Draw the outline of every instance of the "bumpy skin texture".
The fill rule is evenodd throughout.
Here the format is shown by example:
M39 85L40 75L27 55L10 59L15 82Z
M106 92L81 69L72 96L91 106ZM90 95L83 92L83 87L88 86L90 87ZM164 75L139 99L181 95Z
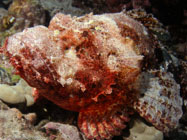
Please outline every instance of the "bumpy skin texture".
M88 139L109 139L114 135L119 135L122 129L126 127L124 123L129 121L129 117L134 111L134 104L138 103L140 91L138 81L141 70L141 63L143 63L143 58L154 58L154 44L148 31L143 25L129 17L123 13L116 13L118 14L88 15L81 17L72 17L62 14L58 14L52 19L48 28L41 26L25 29L22 33L18 33L8 38L4 46L5 52L9 57L11 63L16 69L18 74L28 82L34 89L34 94L37 99L40 95L44 97L65 109L79 112L78 124L81 131L85 134ZM153 120L149 119L150 123Z
M180 96L180 86L175 81L172 74L168 72L168 73L156 70L154 71L142 72L139 79L140 81L138 82L140 87L140 94L144 95L145 96L139 98L137 102L135 102L134 107L140 115L153 124L156 128L165 132L167 132L171 129L176 127L178 125L178 121L181 117L183 113L181 107L183 103L182 104L182 99Z

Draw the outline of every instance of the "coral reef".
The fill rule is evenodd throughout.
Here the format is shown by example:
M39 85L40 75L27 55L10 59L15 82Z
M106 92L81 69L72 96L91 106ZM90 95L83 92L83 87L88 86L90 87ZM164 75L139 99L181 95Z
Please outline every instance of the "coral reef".
M6 15L7 15L8 11L6 9L2 8L0 8L0 18L1 20L3 16Z
M22 78L16 85L10 86L6 84L0 84L0 99L6 102L13 104L19 103L23 103L26 102L26 105L29 106L33 104L34 102L34 100L32 94L32 88L29 86L27 84Z
M40 24L44 24L45 20L45 16L44 12L42 8L39 4L39 1L35 0L24 0L20 1L18 0L14 0L11 4L8 9L8 13L14 17L17 18L24 18L25 20L25 24L23 24L24 28L31 27L29 26L34 26Z
M60 14L56 14L50 22L49 27L37 26L33 28L29 28L8 38L5 43L3 48L5 53L9 58L11 63L15 68L17 72L23 79L27 81L30 86L34 87L34 95L36 100L40 97L44 97L65 109L79 112L78 125L80 129L88 139L109 139L115 135L119 135L122 129L126 128L126 122L130 121L130 117L136 110L143 117L157 128L164 132L167 132L177 127L180 118L182 114L182 100L180 96L179 86L175 81L172 76L167 70L167 67L163 66L154 50L159 50L163 47L154 33L155 28L151 28L151 24L145 24L148 22L142 22L144 18L155 23L159 22L152 17L147 18L146 16L137 19L129 15L129 13L121 12L121 13L97 15L90 14L80 17L72 17L68 15ZM159 32L162 31L160 24L156 24ZM144 76L144 72L149 73L148 76ZM150 72L149 69L156 69Z
M14 108L10 108L0 101L0 139L3 140L23 140L27 139L44 140L49 140L42 132L35 129L31 124L35 119L34 114L27 114L25 115L23 114L18 110Z
M73 7L72 5L72 1L74 0L39 0L41 4L41 5L50 15L50 17L52 17L57 13L61 12L65 14L71 14L73 16L79 16L84 14L85 12L79 8Z
M11 67L9 63L8 65L6 61L8 60L3 59L2 60L0 55L0 62L1 60L0 65L0 84L14 85L20 80L20 76L19 76L15 74L14 73L14 68L12 66Z
M6 37L11 35L17 32L19 32L28 27L30 27L41 24L45 24L45 13L43 8L39 5L39 1L37 0L14 0L11 4L8 9L8 14L3 16L1 20L0 21L0 41L2 45L2 42Z
M10 76L7 71L6 71L2 68L0 66L0 84L6 84L11 83L11 80Z
M2 3L6 5L11 3L13 0L2 0Z

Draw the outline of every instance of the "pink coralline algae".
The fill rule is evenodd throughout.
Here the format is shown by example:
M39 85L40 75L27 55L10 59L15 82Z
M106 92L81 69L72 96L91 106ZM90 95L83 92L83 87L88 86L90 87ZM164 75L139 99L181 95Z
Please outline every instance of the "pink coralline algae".
M155 48L159 48L159 43L149 28L148 23L145 27L141 22L137 21L123 12L119 13L98 15L91 14L80 17L73 17L66 15L60 13L53 17L48 28L43 26L38 26L26 29L22 33L17 33L7 39L3 49L9 58L10 62L15 68L20 76L28 82L28 84L34 88L34 94L35 98L44 97L65 109L79 112L78 125L80 129L88 139L109 139L115 135L119 135L122 129L126 128L126 123L134 112L139 112L139 114L154 125L158 129L166 132L177 127L179 119L182 115L182 100L180 96L180 87L175 81L170 73L163 69L158 67L153 70L151 64L156 65L157 60L154 54ZM155 18L153 21L157 22Z

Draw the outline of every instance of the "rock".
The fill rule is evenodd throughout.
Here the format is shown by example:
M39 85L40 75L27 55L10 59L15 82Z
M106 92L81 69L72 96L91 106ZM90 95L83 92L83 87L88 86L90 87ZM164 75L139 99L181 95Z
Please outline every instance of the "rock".
M20 76L16 75L15 72L14 68L10 65L8 58L3 54L0 54L0 84L3 84L14 85L20 80Z
M180 71L178 72L181 72L177 75L179 75L179 78L181 86L181 93L184 99L187 100L187 61L180 60L180 66L179 64ZM186 105L186 110L187 108L187 103Z
M84 12L80 9L72 6L72 0L40 0L40 2L43 8L49 12L50 13L50 17L53 17L56 13L61 12L65 14L69 14L73 16L79 16L84 14Z
M20 76L14 74L13 72L13 68L11 66L9 67L4 67L4 66L0 64L0 84L14 85L20 80Z
M134 121L133 127L130 130L130 136L128 138L124 138L124 140L163 140L163 133L160 131L151 126L149 126L142 121L143 120L137 119L135 120Z
M34 113L30 113L25 115L24 114L24 118L31 124L34 125L36 121L37 117L38 116Z
M0 19L4 16L8 14L8 11L6 9L2 8L0 8Z
M187 127L185 127L185 128L173 131L168 134L164 139L165 140L186 140L187 136Z
M187 42L183 43L177 44L173 46L172 47L173 51L180 57L185 59L183 60L186 60L187 62L187 55L186 57L187 51Z
M13 0L2 0L2 3L6 4L6 5L11 3Z
M4 104L0 99L0 110L8 110L9 109L8 105Z
M32 89L22 78L16 85L12 85L12 86L4 84L0 84L0 99L1 99L6 102L12 104L22 103L26 102L27 107L28 106L32 106L30 105L34 104L34 100L32 94Z
M0 100L0 139L3 140L32 140L30 139L39 140L49 140L49 138L45 137L44 133L41 132L37 130L26 120L24 116L19 110L15 109L16 108L11 109L3 103Z
M50 122L48 123L43 127L46 131L48 135L52 138L53 137L59 140L82 140L81 138L78 130L77 127L71 125L58 123ZM55 137L53 133L50 133L56 131L58 132L55 135Z
M6 84L11 82L11 80L10 76L7 72L7 71L0 67L0 84Z
M122 10L121 9L119 5L119 2L120 4L121 0L73 0L73 4L74 6L79 8L86 12L86 13L90 13L93 12L95 14L99 14L108 13L109 11L112 12L110 11L114 12L118 12ZM113 2L108 2L108 1L112 1ZM112 7L113 5L113 9Z

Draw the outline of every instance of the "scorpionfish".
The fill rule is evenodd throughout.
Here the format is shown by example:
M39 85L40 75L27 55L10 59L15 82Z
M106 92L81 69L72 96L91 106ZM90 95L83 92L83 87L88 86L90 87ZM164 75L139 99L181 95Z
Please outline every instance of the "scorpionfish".
M59 13L54 16L51 21L48 28L42 25L26 29L22 32L14 34L7 39L3 47L3 50L16 70L16 73L20 75L29 85L33 87L33 93L35 98L43 97L51 101L64 109L79 112L78 121L78 126L88 139L98 139L96 140L110 139L114 136L119 134L126 126L129 121L132 114L137 112L148 121L152 123L157 129L167 132L177 126L179 120L182 115L182 100L180 96L180 86L174 81L172 73L160 68L154 51L162 48L158 39L154 33L158 29L163 30L157 19L141 10L133 12L124 12L109 14L96 15L90 14L79 17L73 17Z

